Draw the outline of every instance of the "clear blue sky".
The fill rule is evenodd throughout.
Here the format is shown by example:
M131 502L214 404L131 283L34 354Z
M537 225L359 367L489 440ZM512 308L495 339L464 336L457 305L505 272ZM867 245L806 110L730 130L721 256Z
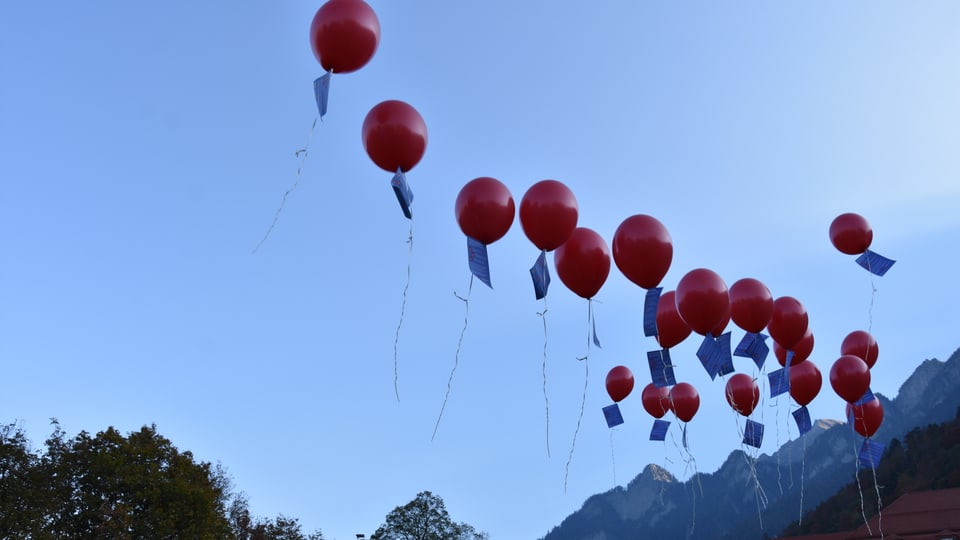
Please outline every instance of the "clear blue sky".
M690 268L711 267L730 284L742 277L760 278L776 296L793 295L807 307L825 387L811 406L815 417L842 418L844 405L825 380L845 334L870 326L881 347L872 388L891 396L923 358L945 358L960 345L956 314L960 192L960 4L953 2L602 2L371 2L383 26L379 51L365 69L333 77L329 114L314 132L300 181L269 240L252 256L296 170L313 119L312 80L322 72L307 44L308 25L321 2L3 2L0 12L0 225L3 241L0 289L0 421L20 420L38 444L49 433L48 418L57 417L69 434L114 426L126 432L148 423L199 459L223 462L258 514L286 513L338 540L372 533L390 510L428 489L443 497L452 515L499 539L540 537L593 494L627 482L651 462L688 477L676 447L646 441L651 420L642 410L638 391L649 375L643 359L656 344L641 333L643 292L614 269L596 299L597 330L604 348L592 348L586 409L564 492L565 469L583 394L587 304L555 279L548 298L547 371L549 455L541 368L545 336L527 271L537 254L518 224L490 249L494 290L475 284L453 389L435 440L430 441L458 344L469 277L464 238L453 217L453 203L462 184L477 176L494 176L509 186L517 203L532 183L549 177L566 183L580 200L580 222L610 240L622 219L641 212L660 218L672 235L676 256L662 285L671 290ZM399 98L419 109L430 131L426 156L408 177L415 194L413 258L408 258L407 228L384 174L363 153L359 126L373 104ZM698 386L703 405L687 430L700 471L711 471L740 444L721 381L711 382L694 356L698 339L691 338L673 350L679 378ZM899 261L888 275L874 280L830 244L826 230L835 215L850 211L864 214L874 227L874 250ZM633 368L639 388L621 404L627 421L611 437L599 409L609 403L602 378L617 363ZM764 399L765 453L795 435L786 401ZM394 397L394 344L409 261L411 278L398 348L400 402ZM755 374L751 362L737 359L737 369Z

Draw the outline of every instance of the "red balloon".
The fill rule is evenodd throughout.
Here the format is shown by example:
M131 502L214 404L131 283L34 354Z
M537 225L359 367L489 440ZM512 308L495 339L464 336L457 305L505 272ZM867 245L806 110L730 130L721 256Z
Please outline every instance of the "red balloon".
M643 288L648 289L656 287L666 274L672 261L673 249L672 240L665 226L655 218L647 215L638 214L630 217L623 221L615 232L612 244L613 259L620 270L629 280Z
M804 362L810 355L814 347L814 336L808 327L803 337L790 349L794 354L790 366L794 366ZM774 340L774 352L777 359L781 366L785 366L788 349L784 348Z
M803 338L808 326L808 315L803 305L793 297L784 296L778 298L774 301L772 315L767 327L770 335L774 341L789 351Z
M530 187L524 195L520 203L519 216L524 233L535 246L544 251L552 251L565 242L576 227L578 219L578 203L572 191L564 184L555 180L543 180Z
M773 298L768 288L761 281L751 278L743 278L734 283L729 289L729 294L732 318L735 324L747 332L760 333L768 324L773 312Z
M692 331L680 316L676 306L675 297L675 291L669 291L661 294L657 307L656 322L659 343L662 348L670 348L680 343L689 336Z
M658 419L663 417L667 412L671 410L670 399L670 390L666 387L657 387L652 383L648 383L643 390L641 396L643 406L647 413Z
M818 368L813 361L806 361L796 365L792 365L789 371L790 389L790 394L799 405L804 406L810 403L818 394L822 386L822 375Z
M618 402L624 399L631 393L635 383L633 374L628 367L620 365L613 368L607 374L605 383L608 394L614 402Z
M676 307L681 317L692 330L702 335L713 332L719 325L726 326L724 319L729 320L730 308L728 290L726 285L719 275L708 269L700 268L688 272L680 281L676 290Z
M455 213L457 221L464 234L486 245L496 241L504 236L512 225L515 213L515 204L508 188L498 180L488 177L479 177L467 183L458 194L455 205Z
M866 362L869 368L872 368L878 359L879 351L877 342L873 336L865 331L860 330L849 333L844 339L841 345L841 355L852 355L857 356Z
M313 18L310 30L310 43L315 56L325 70L340 73L356 71L368 63L377 49L380 37L380 27L378 19L372 8L362 0L329 0L320 7Z
M847 418L852 424L854 429L861 435L865 437L870 437L878 430L883 421L884 411L879 399L874 399L860 405L854 405L849 402L846 406L846 414Z
M737 412L744 416L748 416L752 413L759 401L760 393L759 388L754 379L748 375L739 373L732 376L726 383L726 398L731 407Z
M694 417L700 406L700 398L696 389L690 383L679 383L670 390L669 395L672 409L679 420L684 422L688 422Z
M364 147L372 161L381 168L392 173L398 170L406 172L413 168L421 159L425 151L427 143L427 129L422 117L412 106L400 100L388 100L378 104L369 111L362 125L362 138Z
M869 387L871 379L869 368L865 362L857 356L849 355L843 355L833 364L830 374L831 385L838 396L848 402L855 402L864 396Z
M724 331L729 323L731 319L731 311L728 303L726 310L718 323L709 331L710 335L717 337L723 334Z
M563 283L576 294L587 299L592 298L601 288L608 276L610 269L610 253L606 243L600 235L591 229L580 227L576 227L570 236L554 253L554 261L557 273Z
M856 213L845 213L836 217L831 224L829 232L831 243L842 253L853 255L860 254L867 250L872 242L873 234L872 229L866 219Z

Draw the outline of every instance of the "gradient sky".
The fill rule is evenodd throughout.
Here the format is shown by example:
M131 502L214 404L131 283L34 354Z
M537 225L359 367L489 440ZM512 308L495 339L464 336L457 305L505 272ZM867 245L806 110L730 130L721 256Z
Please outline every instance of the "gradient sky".
M465 2L370 0L383 28L379 50L366 68L333 77L329 113L313 132L301 176L268 240L252 255L292 183L315 116L311 81L322 73L307 44L309 24L320 2L72 2L33 1L0 4L0 229L3 241L0 293L0 422L21 421L37 445L50 433L49 418L57 417L68 434L151 425L198 459L222 463L260 516L284 513L336 540L372 533L390 510L428 489L444 498L452 516L498 538L539 538L592 495L626 483L652 462L686 479L691 473L675 444L647 442L651 419L640 406L639 390L649 377L644 358L656 341L641 334L643 292L614 268L594 304L602 349L590 348L585 413L566 475L583 393L588 305L553 278L544 327L527 273L537 254L518 223L489 249L494 290L474 283L460 354L456 355L470 279L464 239L452 212L462 184L478 176L494 176L509 186L517 203L530 185L547 177L567 183L579 200L580 222L610 241L621 220L639 212L657 217L673 235L674 261L662 285L669 291L691 269L707 266L731 284L742 277L760 278L776 296L795 296L807 307L825 387L810 407L817 418L842 418L844 404L825 380L847 332L869 328L881 345L872 388L890 396L924 358L947 358L960 344L955 308L960 291L955 271L960 224L960 4L954 2L604 2L596 5L542 0ZM418 108L430 131L426 156L407 177L415 193L413 248L386 174L371 163L361 146L360 127L369 108L385 99L401 99ZM695 357L695 335L673 350L678 378L698 386L703 404L687 430L698 470L712 472L740 443L735 416L723 399L723 380L710 381ZM874 226L873 250L899 261L884 278L873 278L830 244L827 231L834 216L858 211ZM605 373L619 363L633 368L639 388L620 405L627 422L610 433L603 420ZM787 399L765 398L757 414L768 428L763 453L796 436ZM455 359L459 363L436 439L430 441ZM748 360L736 359L737 370L763 377ZM544 400L542 364L546 345L548 411ZM409 266L410 280L402 326L397 334ZM395 357L400 401L394 394Z

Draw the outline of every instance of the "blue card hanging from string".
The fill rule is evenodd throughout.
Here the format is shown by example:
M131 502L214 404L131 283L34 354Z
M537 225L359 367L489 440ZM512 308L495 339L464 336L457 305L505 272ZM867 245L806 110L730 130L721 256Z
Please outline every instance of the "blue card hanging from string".
M895 261L882 256L868 249L856 259L857 264L873 274L882 277L894 265Z
M551 279L548 266L546 259L546 251L541 251L533 267L529 268L537 301L546 297Z
M649 440L654 441L664 441L671 423L667 421L655 419L649 436Z
M656 287L648 289L645 296L643 325L644 331L644 336L649 337L658 336L658 331L656 321L656 317L659 301L662 291L662 287Z
M760 448L763 439L764 427L761 423L748 419L747 419L744 431L744 435L742 441L743 443L756 448Z
M730 343L730 333L728 332L716 338L708 333L704 338L696 354L711 379L715 379L718 375L722 376L734 372Z
M314 81L314 90L315 98L318 110L318 114L321 120L327 112L328 99L331 77L332 73L329 71Z
M624 422L621 412L617 403L606 406L602 410L609 429L619 425L623 424Z
M864 395L862 397L852 404L854 407L861 406L873 400L877 399L870 389L868 388Z
M490 274L489 264L486 245L471 237L467 237L468 257L468 262L471 273L492 289Z
M753 360L758 369L762 369L770 350L765 341L769 336L759 333L748 332L740 341L733 353L734 356L749 358Z
M793 412L792 414L797 425L799 433L801 436L812 429L812 423L809 411L806 406L803 406Z
M412 219L412 212L411 207L414 199L414 195L407 182L405 175L399 167L391 180L391 186L401 208L403 215L408 219Z
M772 398L789 392L790 388L789 367L785 367L769 373L768 377L770 389L770 397Z
M875 469L882 457L884 450L883 444L869 438L865 438L857 454L859 467Z
M660 388L677 385L676 379L668 348L659 350L648 351L647 355L652 381L655 387Z

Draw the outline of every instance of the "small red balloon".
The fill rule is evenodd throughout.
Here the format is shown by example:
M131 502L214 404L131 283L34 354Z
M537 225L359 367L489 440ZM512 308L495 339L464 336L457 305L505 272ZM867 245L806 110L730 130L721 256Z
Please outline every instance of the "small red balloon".
M719 325L727 326L723 319L728 321L730 306L727 286L719 275L708 269L700 268L688 272L680 281L676 290L676 306L680 315L690 328L699 334L704 335L716 330Z
M866 362L869 368L872 368L878 359L879 351L878 343L872 335L865 331L859 330L847 335L842 342L841 347L841 355L852 355L857 356Z
M633 374L630 369L625 366L620 365L613 368L607 374L605 383L607 392L614 402L619 402L625 398L632 392L635 383Z
M508 188L498 180L488 177L479 177L467 183L460 191L455 203L455 216L462 231L468 236L486 245L494 242L504 236L512 225L515 213L515 204Z
M315 56L325 70L337 73L345 73L358 70L370 61L377 49L380 37L380 27L378 19L372 8L362 0L329 0L318 9L312 21L310 31L310 43Z
M729 294L732 318L735 324L747 332L760 333L768 324L773 312L773 298L768 288L761 281L751 278L743 278L734 283L729 289Z
M369 111L362 125L362 138L364 147L368 155L377 166L393 174L398 170L406 172L413 168L422 159L427 143L427 129L422 117L412 106L400 100L388 100L378 104Z
M595 296L607 279L610 269L610 253L606 243L600 235L591 229L580 227L576 227L570 236L554 253L554 261L557 273L562 282L574 293L584 298L589 299Z
M612 244L613 258L618 268L629 280L643 288L648 289L656 287L666 274L672 261L673 249L672 240L665 226L655 218L647 215L639 214L630 217L623 221L615 232Z
M847 418L852 424L854 429L861 435L865 437L870 437L878 430L883 421L884 411L879 399L874 399L860 405L854 405L849 402L846 406L846 412Z
M797 365L791 367L789 371L790 385L790 394L799 405L804 406L808 404L818 395L822 385L822 375L818 368L813 361L808 360Z
M737 412L744 416L748 416L752 413L759 401L760 393L759 388L754 379L748 375L742 373L738 373L729 378L726 384L726 398L731 407Z
M837 359L830 370L830 379L831 385L838 396L848 402L855 402L864 396L869 387L871 379L869 368L865 362L857 356L849 355L843 355Z
M521 200L519 212L519 218L525 235L538 248L545 251L552 251L564 243L576 227L578 219L578 203L572 191L564 184L558 181L548 179L536 183L528 189Z
M853 255L860 254L866 251L872 242L873 234L872 229L866 219L855 213L845 213L836 217L831 224L829 232L831 243L842 253Z
M770 335L776 343L788 350L792 349L803 337L807 330L808 324L808 315L803 305L793 297L785 296L777 298L774 302L772 315L767 327Z
M684 422L688 422L694 417L698 410L700 405L700 397L695 387L688 383L679 383L670 390L669 395L672 409L679 420Z
M666 387L657 387L652 383L648 383L643 390L641 396L643 406L647 413L658 419L663 417L670 409L670 390Z
M675 303L675 291L668 291L661 294L657 307L656 318L656 323L658 334L657 338L661 347L666 349L675 346L680 343L688 337L692 331L680 316Z
M790 350L795 354L791 360L791 367L800 364L807 360L812 352L814 347L814 337L809 327L802 338ZM784 348L774 340L774 352L777 359L781 366L785 366L788 349Z

